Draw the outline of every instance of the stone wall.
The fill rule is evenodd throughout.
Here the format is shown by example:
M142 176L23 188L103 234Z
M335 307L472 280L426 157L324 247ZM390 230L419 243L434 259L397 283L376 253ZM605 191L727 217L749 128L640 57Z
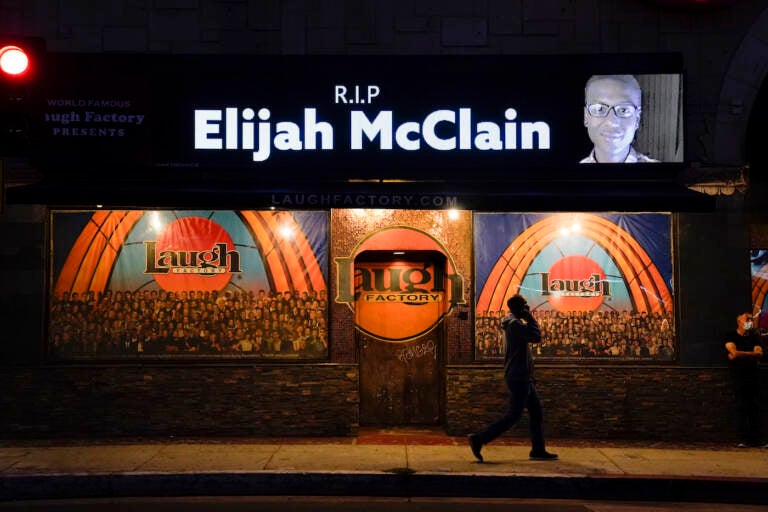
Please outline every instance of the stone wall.
M93 366L0 368L0 387L4 390L0 397L0 436L4 438L40 437L185 436L349 436L358 433L358 369L353 365L315 364L287 364L255 366L203 366L199 365L153 366Z
M667 440L684 441L735 441L737 437L734 416L734 402L726 369L641 366L574 366L540 367L536 369L539 390L544 408L545 435L552 438L617 439L638 439L650 442ZM499 418L504 412L508 397L501 367L488 365L466 366L448 366L447 373L446 429L449 434L462 435L478 429ZM511 437L528 438L527 418L524 413L521 423L506 434ZM768 382L768 370L762 374L764 390ZM768 412L768 395L764 397L764 412Z
M0 369L0 385L5 392L0 396L0 438L156 437L354 436L358 431L358 370L356 365L319 364L268 365L264 366L87 366ZM632 439L648 441L736 441L733 402L726 369L635 366L541 366L536 370L545 411L545 433L549 438ZM450 365L446 371L446 432L457 437L486 425L501 415L508 399L499 365ZM519 425L508 432L509 437L527 439L527 420L525 414ZM763 372L763 389L768 383L768 372ZM768 411L768 396L764 396L764 411Z

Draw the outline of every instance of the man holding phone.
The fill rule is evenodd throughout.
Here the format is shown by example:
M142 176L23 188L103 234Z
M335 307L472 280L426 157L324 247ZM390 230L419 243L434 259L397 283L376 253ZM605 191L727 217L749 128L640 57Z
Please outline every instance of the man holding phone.
M541 342L541 331L539 325L531 313L526 300L522 295L516 294L506 301L510 312L501 322L500 326L504 333L504 373L505 381L510 393L509 406L504 416L483 430L468 436L468 441L473 454L479 462L483 462L481 451L482 447L498 437L518 422L525 407L528 410L532 448L530 452L530 460L558 460L558 455L546 451L542 425L543 415L540 400L535 385L533 360L529 344Z

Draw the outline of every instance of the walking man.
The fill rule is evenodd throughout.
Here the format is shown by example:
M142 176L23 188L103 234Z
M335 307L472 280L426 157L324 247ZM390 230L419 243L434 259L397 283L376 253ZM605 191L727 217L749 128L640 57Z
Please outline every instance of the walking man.
M558 455L546 451L542 425L543 415L540 400L535 387L534 366L529 344L541 342L541 333L539 325L532 315L526 299L517 293L506 301L510 313L501 322L501 328L504 333L504 373L505 381L510 393L509 407L504 416L483 430L469 435L468 440L473 454L479 462L483 462L481 448L498 437L518 422L521 417L524 407L528 410L532 448L530 452L530 460L558 460Z

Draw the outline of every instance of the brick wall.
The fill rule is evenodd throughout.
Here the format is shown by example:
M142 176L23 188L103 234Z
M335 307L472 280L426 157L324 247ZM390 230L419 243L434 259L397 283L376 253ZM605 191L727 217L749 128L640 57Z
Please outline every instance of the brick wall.
M7 266L10 281L30 285L19 289L39 295L28 311L6 296L4 340L20 341L0 344L3 365L0 369L0 408L0 437L148 435L257 435L355 435L358 427L358 381L352 312L344 305L331 303L331 364L237 365L148 365L38 366L42 351L41 337L43 264L33 258L29 260L31 280L13 280L11 264ZM730 416L732 401L725 368L703 368L712 361L697 365L694 355L722 350L717 332L732 319L728 314L713 322L718 328L701 327L702 317L714 315L716 310L701 304L709 295L690 292L686 284L681 302L693 327L679 331L682 360L680 367L630 366L552 366L539 368L548 435L556 437L631 437L647 439L718 439L736 436ZM452 313L446 321L446 429L457 436L494 420L502 411L507 398L499 365L471 364L472 323ZM459 228L446 229L439 211L391 211L389 222L423 229L442 242L450 251L465 280L465 293L471 305L471 259L470 254L471 224L466 217ZM332 214L331 298L336 296L335 256L348 256L361 239L386 223L382 219L352 220L348 212L336 211ZM10 260L30 242L42 246L44 214L29 215L28 209L15 206L8 209L0 227L14 235L5 243ZM682 252L691 252L691 259L706 267L724 255L691 250L696 245L686 237L681 239ZM685 233L693 227L712 226L716 231L718 214L688 216ZM697 274L691 262L684 260L679 272ZM524 423L510 435L526 436ZM697 239L700 232L694 229L691 238ZM745 261L738 268L748 269Z
M551 438L626 439L694 441L729 441L737 438L733 409L734 403L726 369L634 366L575 366L537 367L538 389L543 401L545 418L545 434ZM485 426L503 414L508 398L501 367L486 365L468 366L449 366L447 370L447 385L446 430L453 435L462 435ZM525 414L520 424L508 432L507 436L528 438L528 423ZM768 383L768 371L763 371L763 390ZM763 396L764 412L768 412L768 396Z
M113 366L1 369L0 434L1 438L145 436L348 436L358 434L358 374L357 365L313 364L250 366L137 367ZM545 432L549 438L638 439L649 441L728 441L736 439L731 390L725 369L633 366L576 366L538 367L539 389L545 408ZM507 398L500 365L450 365L446 372L446 432L457 437L487 425L503 412ZM519 425L506 434L511 437L527 438L527 420L525 415ZM768 372L763 372L763 389L768 383Z
M358 372L356 366L327 364L261 366L117 366L51 367L0 369L0 387L4 390L0 397L0 435L5 438L37 437L182 436L347 436L356 434L358 426Z

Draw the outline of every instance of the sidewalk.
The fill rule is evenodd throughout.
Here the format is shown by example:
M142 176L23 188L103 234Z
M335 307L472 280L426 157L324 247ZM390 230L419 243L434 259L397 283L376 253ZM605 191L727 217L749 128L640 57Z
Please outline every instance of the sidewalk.
M482 449L486 463L476 463L464 438L454 438L429 430L389 431L364 431L356 438L298 438L119 440L0 441L0 500L88 497L214 495L319 495L503 497L752 503L768 503L768 449L658 443L569 440L549 440L548 449L560 454L560 461L546 462L529 461L526 439L500 439Z

